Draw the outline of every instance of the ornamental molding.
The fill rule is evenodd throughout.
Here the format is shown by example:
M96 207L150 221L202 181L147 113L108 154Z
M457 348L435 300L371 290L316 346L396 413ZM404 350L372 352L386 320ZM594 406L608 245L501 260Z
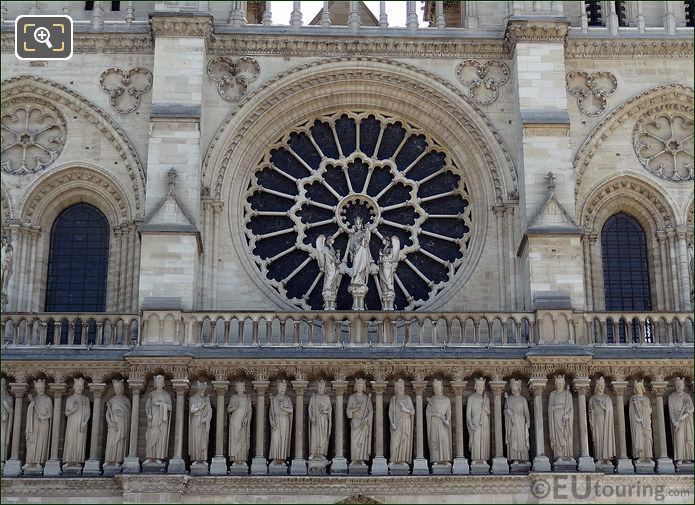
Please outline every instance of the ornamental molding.
M94 54L98 53L107 54L129 54L134 55L154 53L154 41L150 33L115 33L111 32L107 33L74 33L73 53L80 54ZM5 32L0 35L0 50L3 54L14 52L14 32L9 33Z
M231 102L239 100L247 94L250 83L256 80L260 73L260 67L258 63L255 59L248 57L239 58L235 60L221 56L213 58L208 62L207 69L208 76L217 83L218 92L223 99Z
M633 123L644 111L666 106L671 110L693 114L693 88L681 84L673 83L646 90L630 98L604 116L587 137L574 158L573 165L576 176L575 189L575 198L579 193L584 175L593 158L605 141L609 139L612 133L623 126L625 122Z
M497 60L489 60L483 61L468 59L461 62L456 69L456 74L459 81L467 87L471 98L480 105L489 105L496 101L499 95L499 89L509 80L509 67L504 63Z
M486 139L479 129L454 101L434 90L426 82L436 82L465 102L477 113L477 117L484 122L490 134L494 137L504 158L504 164L510 175L512 188L508 188L506 192L515 192L518 178L517 172L510 153L499 132L482 110L473 100L449 82L435 74L406 63L380 58L331 58L314 61L294 67L278 74L248 94L246 98L236 103L229 114L218 128L209 145L203 163L203 185L208 181L215 199L221 198L228 161L248 130L266 110L289 97L310 87L337 81L353 81L357 79L370 79L381 82L386 78L391 83L409 88L414 92L429 95L436 94L444 109L458 119L467 133L471 135L482 152L493 180L497 202L502 203L506 198L502 180L507 178L499 172L497 157L489 147ZM327 73L309 75L276 93L269 94L248 113L238 126L235 120L239 110L276 83L292 75L312 68L340 62L369 62L383 64L389 69L403 68L423 76L421 83L392 74L387 76L378 70L362 68L358 69L343 68ZM234 135L224 146L224 151L218 153L218 142L228 140L225 131L234 124Z
M202 14L181 16L162 13L155 13L150 16L149 22L152 38L161 37L200 37L209 40L214 30L213 22L213 18L211 14L203 15Z
M64 148L67 135L67 127L65 118L61 112L50 103L40 98L22 96L2 101L2 113L0 120L3 132L2 139L2 171L14 175L23 175L37 173L47 168L55 162Z
M599 39L583 39L570 37L565 43L565 59L586 59L590 60L603 59L665 58L687 58L692 59L694 54L691 36L687 40L679 39L625 39L621 38Z
M109 95L109 102L113 109L122 114L126 114L135 111L139 107L141 96L151 89L153 78L152 73L147 69L142 67L138 67L125 71L119 68L112 67L107 69L101 74L99 82L100 88Z
M124 163L130 179L136 212L139 215L144 207L145 173L134 147L123 130L104 112L95 104L68 88L53 81L31 75L21 75L2 81L2 101L18 97L43 98L50 100L53 104L60 103L81 116L86 120L109 141Z
M567 37L569 30L569 21L558 19L510 19L507 24L504 36L504 40L509 44L514 45L520 42L537 42L564 43Z
M590 116L596 116L601 114L606 108L607 102L606 97L613 94L617 88L617 79L611 72L598 72L590 73L578 71L576 72L571 72L566 75L566 86L568 93L576 97L577 105L578 109L585 115Z

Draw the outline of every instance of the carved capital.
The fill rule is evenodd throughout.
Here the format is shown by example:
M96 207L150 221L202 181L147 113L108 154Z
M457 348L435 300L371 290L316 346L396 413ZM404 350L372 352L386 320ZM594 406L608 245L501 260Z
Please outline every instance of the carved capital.
M292 387L295 392L296 396L304 396L305 393L308 386L308 381L304 380L293 380L295 381L291 381L291 383Z
M67 384L62 382L55 382L50 384L49 383L49 388L54 398L60 398L66 393L67 389Z
M467 380L455 380L450 382L450 385L456 397L457 396L462 396L464 391L467 384Z
M257 380L252 382L252 385L258 395L262 395L266 392L270 385L270 382L266 380Z
M214 30L213 26L212 15L207 14L185 15L171 15L163 13L154 13L150 15L150 27L153 37L201 37L208 40L212 34Z
M16 398L22 398L26 392L28 387L27 383L21 382L23 383L10 383L9 385L13 395Z
M336 396L340 396L344 394L347 390L348 382L344 380L333 380L335 381L331 381L331 386L336 395Z
M427 387L428 383L427 381L423 380L416 380L411 382L413 389L417 395L423 395Z
M372 390L375 395L379 395L379 396L383 395L384 392L388 384L387 381L379 380L373 380L372 382L371 380Z
M584 396L588 393L590 388L591 382L590 378L586 377L580 377L574 379L573 383L574 389L579 395L584 395Z
M101 397L106 389L107 385L106 383L100 382L93 382L88 385L89 389L93 394L95 399L97 398L101 398Z
M135 377L127 380L129 388L133 394L140 394L144 388L145 382L143 378Z
M501 396L507 383L506 381L502 380L494 380L489 382L489 386L494 396Z
M177 395L184 395L189 387L189 379L174 379L171 381L174 389Z
M224 396L229 386L229 381L225 380L214 380L216 381L212 381L212 385L215 390L217 395L220 396Z
M547 379L533 378L528 381L528 386L534 396L538 396L542 395L544 391L547 384Z
M510 19L507 24L504 38L507 43L514 44L521 42L537 42L564 43L567 37L570 23L566 20L558 19Z
M650 385L651 393L658 397L662 396L665 392L668 385L668 381L660 381L654 380L656 381L651 381Z
M611 382L611 384L612 388L617 396L623 396L625 392L628 382L623 380L615 380Z

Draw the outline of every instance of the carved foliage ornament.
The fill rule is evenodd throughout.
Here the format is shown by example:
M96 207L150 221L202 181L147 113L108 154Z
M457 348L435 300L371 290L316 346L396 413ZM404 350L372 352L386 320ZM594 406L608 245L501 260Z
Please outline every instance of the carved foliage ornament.
M395 309L412 309L431 301L438 291L451 281L461 263L468 245L472 226L470 200L461 174L442 146L418 129L401 120L376 113L346 112L323 116L299 125L267 150L249 182L244 205L244 226L249 248L259 269L277 291L298 307L315 310L323 308L321 273L317 259L317 240L321 237L333 237L333 246L339 258L344 260L350 233L358 219L370 230L368 247L372 258L378 258L385 238L398 237L401 248L394 275ZM377 273L371 272L368 278L368 291L365 302L367 310L381 309ZM337 310L350 309L349 276L343 275L337 290Z
M135 111L140 106L140 98L152 87L152 74L147 68L137 67L127 71L117 68L110 68L102 73L99 82L101 89L109 95L112 108L116 111L123 114Z
M460 63L457 68L456 73L460 82L468 87L470 97L481 105L488 105L494 102L498 98L499 92L499 88L507 82L509 77L509 68L505 63L495 60L489 60L482 62L477 60L469 59Z
M617 79L611 72L602 72L588 73L579 71L577 72L571 72L566 75L566 83L567 91L572 95L576 96L578 109L584 114L588 116L597 116L605 110L606 106L606 97L614 93L617 88Z
M44 100L38 99L19 99L9 101L2 104L2 114L0 118L1 132L1 137L2 170L7 173L20 175L38 172L55 162L64 147L66 135L66 122L59 110Z
M215 57L209 61L207 68L208 76L218 83L218 91L221 97L228 101L237 101L246 95L250 83L256 80L260 72L260 67L258 63L254 58L244 57L235 60L225 57Z
M684 181L693 179L693 122L692 115L682 112L675 111L671 112L660 109L653 109L639 118L633 130L633 143L636 154L643 166L650 172L658 177L673 181Z

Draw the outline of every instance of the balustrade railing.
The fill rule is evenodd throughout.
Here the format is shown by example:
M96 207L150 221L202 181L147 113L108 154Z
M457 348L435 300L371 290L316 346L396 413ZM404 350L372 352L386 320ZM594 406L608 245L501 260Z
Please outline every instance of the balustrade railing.
M693 314L688 312L626 312L622 313L608 312L585 312L574 315L582 329L585 342L580 338L577 342L592 345L670 345L693 344Z

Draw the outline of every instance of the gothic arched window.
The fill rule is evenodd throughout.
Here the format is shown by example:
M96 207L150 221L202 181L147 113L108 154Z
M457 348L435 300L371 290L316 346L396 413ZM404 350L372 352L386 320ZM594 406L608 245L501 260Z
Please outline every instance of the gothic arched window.
M105 312L106 302L109 237L109 225L107 219L96 207L83 203L72 206L60 213L54 222L51 231L45 308L46 312Z

